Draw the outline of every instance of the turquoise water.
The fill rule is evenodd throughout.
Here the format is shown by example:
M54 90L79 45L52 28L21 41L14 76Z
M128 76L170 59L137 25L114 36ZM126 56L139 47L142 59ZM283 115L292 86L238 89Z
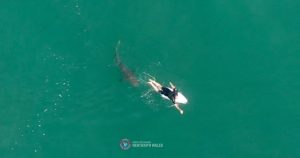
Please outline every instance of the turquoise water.
M0 8L0 107L0 155L4 158L62 157L66 158L83 157L216 157L245 158L260 157L285 158L299 157L300 127L300 98L300 68L300 19L299 2L290 0L284 1L201 1L192 0L184 1L111 1L107 0L93 1L70 0L64 1L51 0L37 1L16 1L2 2ZM182 116L174 108L167 108L171 103L152 92L145 82L147 78L144 72L155 76L163 85L171 81L189 98L189 104L182 106L185 112ZM114 50L118 40L121 40L120 54L123 62L134 71L141 83L137 88L132 87L127 81L122 79L122 75L114 63ZM123 137L135 141L148 141L164 145L159 148L131 148L125 151L120 148L120 141Z

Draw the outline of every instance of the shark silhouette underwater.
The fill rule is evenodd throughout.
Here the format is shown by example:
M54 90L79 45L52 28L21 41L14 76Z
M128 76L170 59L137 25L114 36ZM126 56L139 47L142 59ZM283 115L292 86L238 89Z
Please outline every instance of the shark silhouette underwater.
M130 82L132 86L137 87L139 85L139 81L133 72L134 71L132 71L121 61L119 53L120 41L118 41L118 42L115 49L115 61L118 67L126 80Z

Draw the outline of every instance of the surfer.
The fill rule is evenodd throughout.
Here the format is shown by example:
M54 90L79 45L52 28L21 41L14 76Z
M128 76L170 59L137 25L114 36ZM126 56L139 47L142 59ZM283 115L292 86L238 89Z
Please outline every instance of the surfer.
M156 92L160 93L163 97L168 99L172 101L173 105L171 106L175 106L176 109L182 114L183 114L183 110L180 108L178 103L176 103L176 97L178 96L178 92L175 86L170 82L170 84L171 88L170 88L163 86L157 82L151 79L150 78L148 84L149 84L153 87Z

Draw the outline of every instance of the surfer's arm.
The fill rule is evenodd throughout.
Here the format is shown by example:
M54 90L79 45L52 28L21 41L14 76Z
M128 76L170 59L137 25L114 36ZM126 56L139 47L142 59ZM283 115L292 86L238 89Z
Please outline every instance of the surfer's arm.
M179 114L183 114L183 110L178 106L180 105L176 103L175 105L174 103L175 108L181 113Z
M169 83L172 89L176 88L170 81Z

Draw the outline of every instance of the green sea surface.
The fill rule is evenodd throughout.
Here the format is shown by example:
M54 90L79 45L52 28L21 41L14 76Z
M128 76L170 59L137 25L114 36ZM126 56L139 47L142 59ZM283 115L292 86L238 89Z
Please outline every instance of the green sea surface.
M33 1L10 0L1 2L0 8L0 158L120 158L124 157L139 158L179 157L196 158L298 158L300 154L300 29L300 1L292 0L254 0L230 1L164 0L160 1L116 0L53 0ZM146 83L149 75L155 76L156 80L167 86L171 80L188 99L189 103L182 106L185 115L180 115L175 108L170 108L171 102L154 93ZM120 55L123 63L135 73L140 82L139 87L132 87L128 81L124 80L122 74L114 62L115 46L120 39ZM120 141L125 138L133 141L143 141L160 144L160 147L132 147L127 150L121 150Z

